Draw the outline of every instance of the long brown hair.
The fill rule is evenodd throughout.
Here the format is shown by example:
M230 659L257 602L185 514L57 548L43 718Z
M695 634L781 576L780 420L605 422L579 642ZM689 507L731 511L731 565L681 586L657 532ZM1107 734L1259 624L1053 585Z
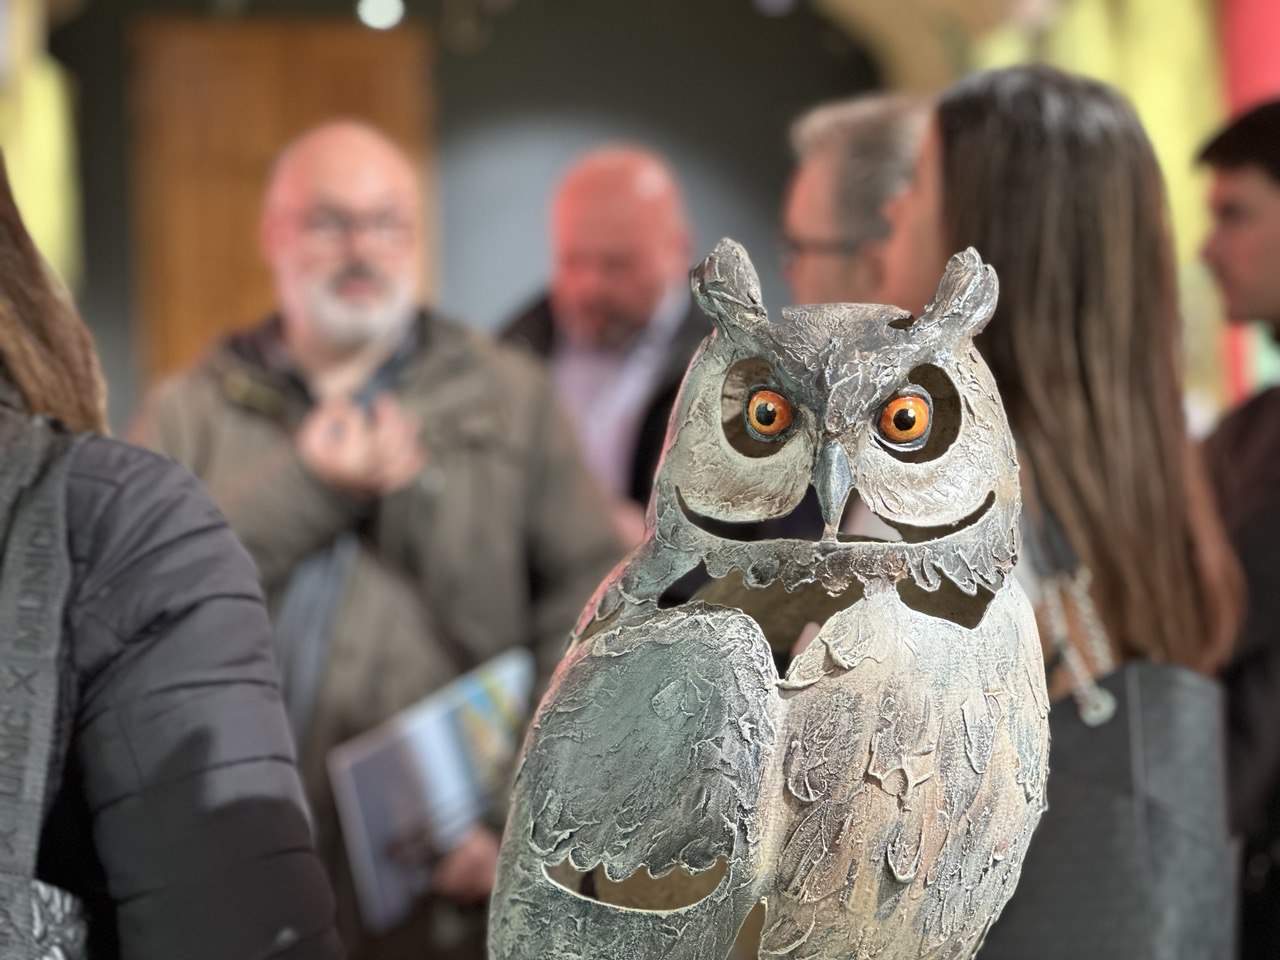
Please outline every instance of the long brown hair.
M1093 596L1104 626L1123 654L1211 671L1227 657L1238 625L1242 582L1183 418L1181 388L1181 328L1163 182L1155 155L1132 107L1111 87L1036 65L978 74L954 84L939 102L945 228L953 250L973 245L998 272L1001 286L998 310L978 343L998 382L1020 450L1031 469L1041 504L1059 524L1075 553L1093 571Z
M14 201L3 159L0 153L0 356L7 376L17 388L29 412L54 416L72 431L105 431L105 388L92 337L31 240Z

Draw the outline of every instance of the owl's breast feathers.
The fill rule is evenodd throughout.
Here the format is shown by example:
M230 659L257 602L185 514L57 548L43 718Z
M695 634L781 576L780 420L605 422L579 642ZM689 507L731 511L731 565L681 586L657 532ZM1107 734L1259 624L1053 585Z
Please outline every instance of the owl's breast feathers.
M887 584L831 618L781 682L758 624L739 610L697 602L628 619L581 642L563 662L536 719L517 786L517 805L530 810L528 839L508 836L504 857L535 856L503 892L508 904L543 902L539 910L500 908L497 918L544 937L571 915L577 936L658 937L681 957L701 956L697 920L723 908L736 924L762 896L769 902L760 956L793 958L967 956L1013 889L1033 826L1042 807L1047 747L1047 703L1034 666L1039 643L1028 603L1015 584L1009 584L994 596L981 623L973 630L911 610ZM602 867L609 880L622 881L643 868L656 877L679 865L697 873L725 861L728 875L703 902L672 912L614 911L604 927L606 906L566 895L534 896L539 870L567 862L581 872ZM624 956L599 946L600 957Z
M1012 891L1031 831L1042 808L1047 751L1047 702L1032 667L1038 641L1025 599L1016 588L998 594L974 631L912 611L891 592L880 592L833 617L791 671L783 758L786 818L777 859L777 885L784 896L771 905L761 956L822 957L852 954L879 957L914 957L975 942Z

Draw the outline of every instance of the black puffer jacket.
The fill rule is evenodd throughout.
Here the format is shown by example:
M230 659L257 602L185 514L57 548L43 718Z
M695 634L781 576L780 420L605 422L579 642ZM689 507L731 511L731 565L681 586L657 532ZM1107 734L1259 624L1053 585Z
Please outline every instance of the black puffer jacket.
M40 846L39 877L81 896L91 913L91 957L142 960L340 957L333 929L333 895L312 846L270 648L268 623L251 562L197 482L186 470L159 456L109 439L91 436L74 449L67 487L67 525L73 572L63 645L68 663L49 782L49 808Z

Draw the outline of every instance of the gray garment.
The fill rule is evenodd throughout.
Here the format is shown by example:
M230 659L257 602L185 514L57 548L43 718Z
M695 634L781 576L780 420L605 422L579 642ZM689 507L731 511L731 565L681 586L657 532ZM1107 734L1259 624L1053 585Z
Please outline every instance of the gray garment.
M302 558L291 573L282 594L274 624L277 658L281 669L283 697L295 743L306 743L328 663L329 645L358 560L359 540L353 529L338 530L329 542ZM367 413L380 394L391 390L423 346L420 328L414 324L398 349L381 366L352 399ZM268 366L281 376L300 378L280 340L270 340L263 346Z
M330 637L356 563L359 546L355 532L342 531L325 547L306 556L298 564L284 589L275 621L276 652L282 678L282 689L291 731L296 743L305 743L326 668Z
M55 725L62 686L62 615L71 583L71 563L66 538L65 493L69 451L76 441L47 420L34 418L7 406L0 408L0 526L4 531L0 551L0 660L4 676L0 737L0 881L0 946L5 957L81 960L85 945L84 915L78 903L65 892L34 881L45 807L47 775L59 752L55 748Z
M1217 682L1177 667L1134 660L1100 682L1117 698L1117 714L1101 727L1088 727L1070 701L1058 701L1050 711L1051 741L1048 808L1032 840L1017 889L978 955L984 960L1228 960L1233 950L1236 863L1227 827L1222 692Z
M1050 710L1050 756L1046 812L1032 838L1019 885L978 955L985 960L1226 960L1233 955L1236 872L1236 852L1228 831L1225 714L1221 684L1180 667L1135 660L1055 703ZM1077 558L1052 515L1023 513L1023 552L1014 571L1039 609L1047 611L1058 588L1052 579L1077 570ZM1094 694L1114 704L1114 715L1091 724L1082 716L1082 701L1095 702ZM1084 611L1076 601L1085 643L1096 611Z

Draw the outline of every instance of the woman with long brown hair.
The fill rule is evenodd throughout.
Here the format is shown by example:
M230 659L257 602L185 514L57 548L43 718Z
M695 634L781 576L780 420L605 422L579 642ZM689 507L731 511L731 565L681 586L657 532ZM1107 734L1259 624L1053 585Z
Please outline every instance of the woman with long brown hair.
M266 957L295 960L340 957L327 879L314 853L276 678L266 616L252 564L191 474L164 458L99 435L104 426L104 388L90 334L50 274L23 227L0 159L0 529L0 902L0 954L7 958L195 958Z
M1132 108L1112 88L1046 67L1022 67L970 76L943 94L919 156L914 181L884 211L891 225L882 301L922 310L949 254L972 244L999 274L1000 304L978 345L996 377L1019 448L1024 478L1024 559L1020 566L1038 610L1053 696L1048 812L1029 852L1020 886L982 957L1220 957L1230 952L1231 857L1225 832L1219 693L1209 677L1230 652L1240 605L1239 575L1186 430L1181 403L1180 324L1163 183L1154 153Z

